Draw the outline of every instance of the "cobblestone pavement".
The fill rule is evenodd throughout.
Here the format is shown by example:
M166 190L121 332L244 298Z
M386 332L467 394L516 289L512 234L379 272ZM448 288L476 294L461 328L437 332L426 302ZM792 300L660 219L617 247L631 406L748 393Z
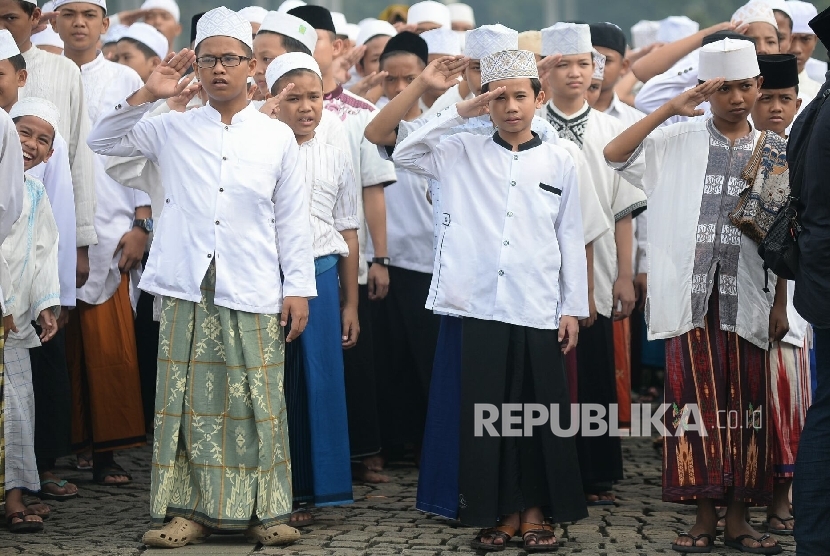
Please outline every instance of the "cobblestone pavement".
M206 543L175 550L147 550L140 542L141 536L148 528L150 448L146 447L123 453L117 458L134 477L134 483L129 486L110 488L93 485L90 474L73 470L69 458L59 461L59 473L78 484L83 497L63 503L50 503L53 512L40 535L13 535L0 526L0 555L86 556L113 555L179 556L318 555L374 555L397 554L417 556L442 556L459 553L476 554L468 545L476 530L454 527L444 520L427 516L414 509L417 475L416 468L409 466L391 467L388 472L395 482L376 486L355 485L355 503L349 506L323 509L316 512L317 524L304 530L303 539L289 548L264 548L247 541L240 535L213 535ZM597 555L627 554L638 555L673 554L670 544L676 533L690 528L694 521L694 508L660 502L661 460L648 439L623 439L626 477L616 488L618 501L615 507L590 508L590 518L556 529L564 545L557 553ZM760 531L764 516L762 509L754 509L752 522ZM793 540L779 537L785 554L794 554ZM514 540L503 554L512 555L525 554ZM714 553L738 553L724 548L719 537Z

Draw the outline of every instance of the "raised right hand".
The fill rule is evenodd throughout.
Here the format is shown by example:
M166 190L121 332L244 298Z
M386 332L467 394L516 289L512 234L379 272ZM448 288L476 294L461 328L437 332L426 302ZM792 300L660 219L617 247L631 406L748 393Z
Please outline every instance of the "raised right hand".
M474 118L489 113L489 103L494 100L507 89L504 87L499 87L496 89L467 100L457 103L457 110L459 115L463 118Z
M177 53L169 53L161 64L156 67L144 85L144 91L156 99L165 99L180 95L188 86L196 75L192 75L187 79L181 79L189 67L193 65L196 59L195 52L186 48Z
M680 116L692 117L704 115L704 111L697 108L700 104L704 102L724 84L724 79L716 78L705 82L679 95L669 102L672 114Z
M427 66L418 78L432 90L442 92L459 83L458 78L464 71L469 64L469 58L462 56L445 56L435 60Z
M272 119L278 119L280 112L280 104L289 91L291 91L294 87L294 83L288 83L286 86L277 96L268 98L262 106L261 105L260 111L268 116Z

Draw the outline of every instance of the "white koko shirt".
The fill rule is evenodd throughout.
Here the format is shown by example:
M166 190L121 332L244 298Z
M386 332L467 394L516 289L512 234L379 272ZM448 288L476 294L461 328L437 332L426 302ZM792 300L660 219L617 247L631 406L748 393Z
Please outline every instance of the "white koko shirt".
M164 215L154 233L154 243L139 287L147 292L196 302L201 300L200 286L211 262L216 261L215 303L219 306L252 313L274 314L281 312L283 296L315 297L316 289L309 210L303 170L298 164L299 149L292 131L288 126L261 113L250 105L234 115L229 125L222 123L219 112L209 105L183 113L173 112L141 120L152 104L131 107L124 99L103 116L90 134L89 144L96 153L119 156L144 156L159 165L165 194ZM284 274L284 285L280 279L280 271Z
M444 228L435 260L430 294L426 307L440 313L495 321L541 329L557 329L562 315L584 318L588 315L587 268L577 175L572 157L560 147L542 141L536 136L516 152L497 135L476 135L465 133L444 137L448 130L465 122L453 106L411 134L397 146L393 158L396 164L432 179L440 180Z

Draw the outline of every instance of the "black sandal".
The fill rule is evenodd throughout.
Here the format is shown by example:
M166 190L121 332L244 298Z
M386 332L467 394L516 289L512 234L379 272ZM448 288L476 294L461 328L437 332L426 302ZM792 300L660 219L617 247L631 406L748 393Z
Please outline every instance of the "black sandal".
M97 484L104 486L122 486L130 484L132 481L132 475L126 472L118 463L112 462L100 468L96 467L93 471L93 481ZM111 483L105 482L105 478L115 476L126 476L129 481L118 483Z
M785 524L787 522L794 521L794 515L787 518L782 518L775 514L771 514L767 519L766 523L768 532L773 534L785 536L792 536L794 531L793 529L781 529L775 528L771 526L770 520L777 519L780 523Z
M6 516L8 528L11 533L23 533L38 532L42 531L44 526L41 517L41 521L26 520L25 518L35 515L33 514L28 514L23 511L19 511ZM12 522L17 519L21 520L17 524Z
M705 533L695 536L688 533L681 533L677 535L680 538L688 538L692 539L692 545L689 546L672 543L671 547L674 551L682 553L710 553L714 545L715 539L712 535ZM708 539L708 544L701 546L697 545L698 540L702 539Z
M516 535L516 528L506 525L501 525L494 527L481 529L478 534L471 543L471 548L489 552L503 551L510 540ZM491 537L493 541L488 543L482 541L486 537ZM497 539L502 539L502 544L494 544Z
M527 553L555 552L560 546L555 534L555 530L554 526L548 523L537 524L529 523L523 523L521 526L521 533L523 541L523 548ZM540 541L546 540L552 538L556 541L552 543L541 543ZM535 544L527 544L530 540Z
M760 537L754 537L753 535L745 534L746 535L741 535L733 539L729 539L724 536L724 544L729 547L736 549L744 553L772 555L779 554L783 549L776 541L775 545L767 547L762 546L756 547L750 547L743 544L743 540L750 539L760 544L764 541L773 538L768 534L764 534Z

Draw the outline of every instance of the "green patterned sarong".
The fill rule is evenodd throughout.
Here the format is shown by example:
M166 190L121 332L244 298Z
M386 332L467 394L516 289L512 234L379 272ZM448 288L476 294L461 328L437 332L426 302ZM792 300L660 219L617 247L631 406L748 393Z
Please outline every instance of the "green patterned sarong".
M291 474L286 413L283 389L284 338L278 315L252 314L214 306L215 267L212 263L202 284L202 299L200 304L164 297L161 316L151 486L151 517L156 524L177 516L192 520L213 529L243 530L260 521L266 526L288 522L292 509Z

